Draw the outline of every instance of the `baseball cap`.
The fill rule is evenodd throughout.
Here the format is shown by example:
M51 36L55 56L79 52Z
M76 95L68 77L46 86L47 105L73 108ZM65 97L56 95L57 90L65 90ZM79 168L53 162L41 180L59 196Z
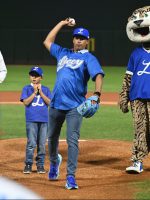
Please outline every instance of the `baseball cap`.
M29 72L29 76L30 75L38 74L39 76L43 76L43 71L40 67L34 66L34 68L33 66Z
M78 35L82 36L88 39L89 39L90 35L89 37L89 31L87 29L80 27L82 28L76 28L73 32L73 36Z

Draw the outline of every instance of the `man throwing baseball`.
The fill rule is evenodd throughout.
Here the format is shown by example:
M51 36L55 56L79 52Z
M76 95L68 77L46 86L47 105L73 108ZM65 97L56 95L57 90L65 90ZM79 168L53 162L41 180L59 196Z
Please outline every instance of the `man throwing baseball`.
M82 121L83 116L78 112L77 108L85 101L85 97L87 93L87 84L90 77L95 83L95 90L93 94L92 98L97 105L100 97L102 88L102 84L104 73L98 60L87 50L87 46L89 41L89 31L84 28L76 28L73 32L73 49L64 48L59 45L54 43L57 35L60 30L65 26L74 26L75 24L73 19L67 18L67 19L60 21L49 33L44 41L44 44L52 56L56 58L57 62L57 76L55 85L51 101L49 116L49 123L48 144L50 160L50 168L48 176L49 180L57 180L59 175L59 171L60 165L62 161L62 156L58 153L59 135L60 137L61 128L65 120L67 125L67 137L68 151L67 170L66 183L65 187L68 189L78 189L75 177L75 173L77 168L78 152L78 142L80 135L80 129Z
M2 54L0 50L0 83L1 83L5 80L7 72L7 70Z

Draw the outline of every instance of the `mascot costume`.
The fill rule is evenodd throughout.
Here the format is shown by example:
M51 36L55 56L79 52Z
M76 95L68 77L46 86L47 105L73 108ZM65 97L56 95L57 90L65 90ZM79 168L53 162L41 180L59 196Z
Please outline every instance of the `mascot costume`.
M127 35L129 39L133 42L139 43L139 46L133 50L129 59L125 75L123 81L122 88L121 92L119 96L120 98L119 102L120 108L124 114L128 112L128 103L130 103L132 114L134 126L134 138L133 142L132 155L131 159L133 164L125 169L127 173L141 173L143 170L143 166L142 162L144 157L147 156L150 150L150 6L146 6L135 10L129 19L126 28Z

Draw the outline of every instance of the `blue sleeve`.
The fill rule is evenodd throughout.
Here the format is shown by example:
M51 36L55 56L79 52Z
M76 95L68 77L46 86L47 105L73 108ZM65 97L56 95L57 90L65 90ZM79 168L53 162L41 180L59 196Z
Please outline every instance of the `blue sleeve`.
M127 67L127 71L129 72L133 72L134 70L134 54L132 53L129 59Z
M128 61L126 73L129 74L131 74L132 75L134 71L136 66L135 67L135 63L137 59L139 56L140 53L141 55L141 50L140 52L141 48L137 47L138 48L135 48L132 52Z
M28 98L27 89L26 85L22 90L21 97L20 96L20 100L22 103L24 99Z
M57 59L60 53L62 52L63 48L60 46L54 43L52 43L50 50L50 54Z
M102 69L102 68L99 62L96 57L90 54L89 58L88 56L87 68L91 78L92 78L92 79L94 82L97 74L101 74L103 77L105 75L103 70Z

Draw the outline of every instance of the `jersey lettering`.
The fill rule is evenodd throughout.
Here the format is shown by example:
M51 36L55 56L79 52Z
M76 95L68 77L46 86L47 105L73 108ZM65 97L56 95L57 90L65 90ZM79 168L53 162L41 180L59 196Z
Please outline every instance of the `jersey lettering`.
M140 76L144 74L150 74L150 72L146 71L149 67L150 66L150 62L146 63L145 60L141 63L146 66L145 67L143 70L144 71L139 71L138 70L137 75Z
M38 106L44 106L44 105L43 101L41 104L39 103L40 99L40 95L38 95L36 96L37 100L37 101L33 103L32 104L33 107Z
M61 61L58 62L57 73L61 68L66 67L73 69L75 69L79 68L84 61L85 60L75 59L68 59L68 57L67 56L63 56L65 57L61 57L63 58L59 60Z

